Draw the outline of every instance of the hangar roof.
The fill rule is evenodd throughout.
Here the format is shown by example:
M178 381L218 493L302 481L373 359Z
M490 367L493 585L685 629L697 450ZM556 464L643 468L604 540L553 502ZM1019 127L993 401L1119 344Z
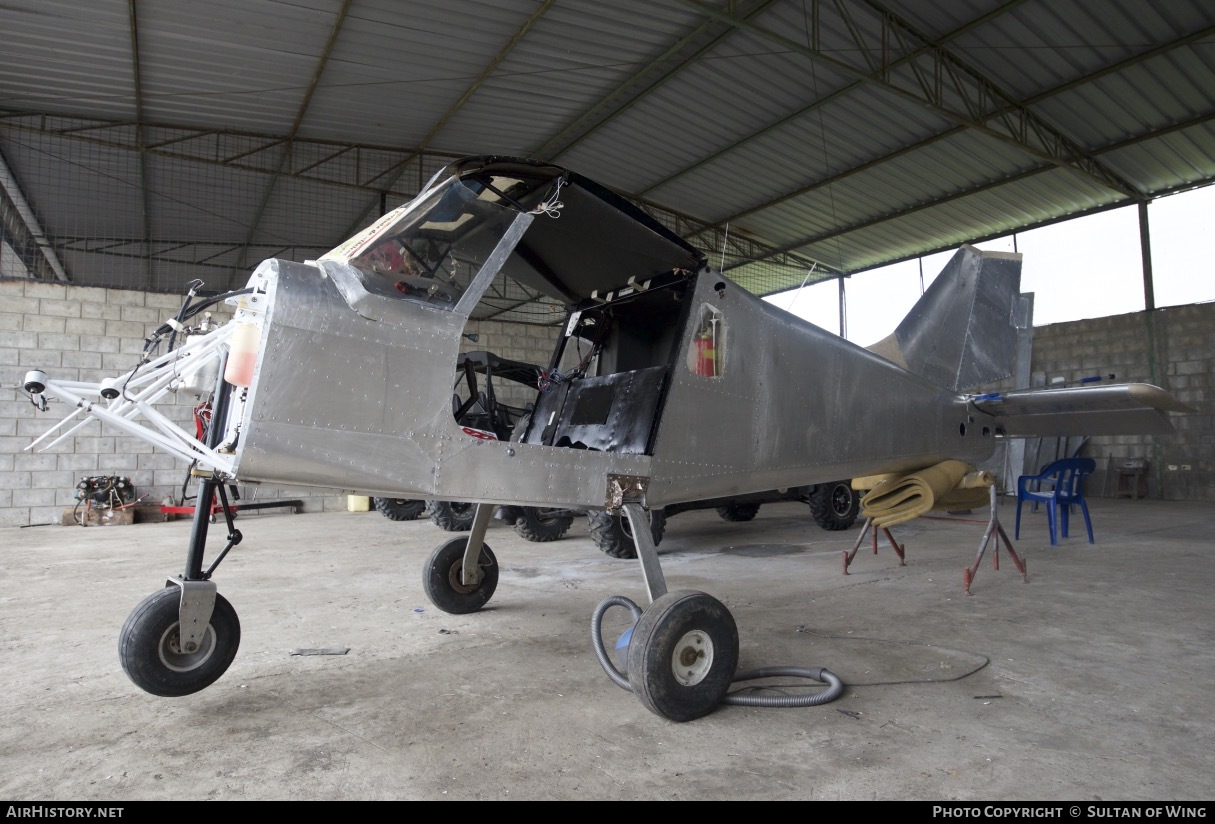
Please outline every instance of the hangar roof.
M1207 0L629 0L196 0L189 2L20 0L0 6L0 183L1 236L36 277L177 293L197 277L213 292L243 283L250 268L265 257L314 258L415 193L434 171L456 157L483 153L528 157L560 164L619 192L698 247L740 285L763 295L1215 182L1215 5ZM527 288L513 283L493 315L504 320L545 323L558 320Z

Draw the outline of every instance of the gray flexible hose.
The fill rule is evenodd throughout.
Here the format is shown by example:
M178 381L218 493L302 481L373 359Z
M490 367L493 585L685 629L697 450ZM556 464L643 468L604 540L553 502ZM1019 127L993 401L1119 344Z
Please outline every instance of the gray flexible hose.
M739 673L734 676L732 683L783 676L805 678L829 685L826 690L806 695L757 695L753 691L762 688L750 687L727 693L722 700L723 704L739 706L787 708L822 705L838 698L844 689L842 681L834 674L822 667L773 666L759 668ZM629 610L634 625L640 618L643 612L634 602L623 596L610 596L602 601L593 612L592 637L594 652L601 666L613 682L626 691L633 692L627 676L618 669L604 646L602 636L602 619L607 610L616 605Z
M641 618L642 611L634 602L623 596L610 596L600 603L593 614L592 629L592 638L594 651L601 666L612 681L625 690L631 692L632 688L625 674L619 671L608 654L602 642L602 617L611 606L620 606L630 610L633 625Z
M806 667L774 666L760 668L737 674L733 678L733 683L750 680L783 676L806 678L829 685L828 689L815 693L797 696L789 695L758 695L740 690L729 693L723 698L723 703L729 705L760 707L776 707L781 708L815 706L827 703L839 697L844 688L842 681L834 674L822 667Z

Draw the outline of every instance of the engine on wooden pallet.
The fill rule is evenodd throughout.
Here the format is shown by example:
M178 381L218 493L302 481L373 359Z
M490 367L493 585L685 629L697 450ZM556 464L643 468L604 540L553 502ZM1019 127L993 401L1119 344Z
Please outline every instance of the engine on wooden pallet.
M75 495L77 506L84 505L91 509L112 509L120 507L134 500L135 490L130 477L110 476L93 476L82 479L77 485Z

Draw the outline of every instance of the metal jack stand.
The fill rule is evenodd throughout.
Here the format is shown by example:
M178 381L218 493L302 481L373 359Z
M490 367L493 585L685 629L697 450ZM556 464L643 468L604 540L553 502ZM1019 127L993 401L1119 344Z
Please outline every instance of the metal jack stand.
M878 527L874 526L872 517L866 520L859 535L850 551L846 551L843 556L843 571L845 575L849 574L848 569L861 544L873 526L873 553L877 555L878 543ZM904 546L896 542L887 527L880 527L899 559L899 566L905 566Z
M971 595L970 586L973 581L988 545L994 541L997 535L1007 549L1021 574L1023 582L1027 580L1026 564L1016 553L1011 542L999 522L997 511L997 496L996 489L993 484L989 489L990 501L990 518L984 535L973 564L964 570L964 586L966 595ZM993 569L999 571L999 542L995 541L993 553Z

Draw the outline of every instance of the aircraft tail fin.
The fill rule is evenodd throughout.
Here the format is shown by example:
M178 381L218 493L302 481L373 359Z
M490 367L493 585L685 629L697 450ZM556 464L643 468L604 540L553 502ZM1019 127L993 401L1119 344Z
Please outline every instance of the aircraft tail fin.
M1029 325L1028 300L1020 295L1021 255L1016 253L987 252L965 244L958 250L893 333L867 349L944 387L957 391L1001 380L1013 374L1019 330Z

